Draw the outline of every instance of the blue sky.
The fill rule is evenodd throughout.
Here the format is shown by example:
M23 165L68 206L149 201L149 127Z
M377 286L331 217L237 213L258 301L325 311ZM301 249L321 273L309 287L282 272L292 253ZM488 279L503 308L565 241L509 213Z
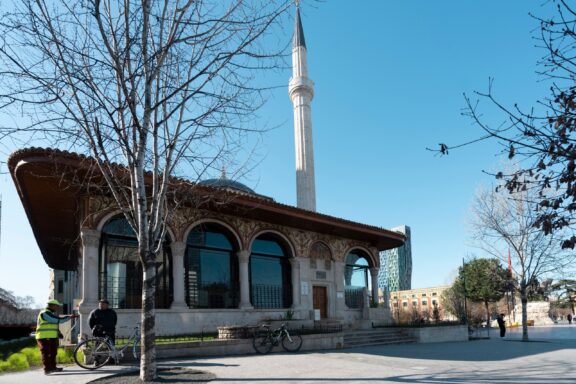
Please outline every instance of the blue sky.
M312 111L318 212L387 228L405 224L412 228L413 270L413 288L447 284L464 256L477 251L470 247L467 226L469 208L477 186L492 180L481 171L494 169L499 161L497 143L482 143L453 152L447 157L438 157L425 149L441 142L456 144L476 137L481 133L461 113L464 103L463 92L486 91L489 77L494 77L494 92L504 104L530 107L547 93L548 85L536 76L536 61L544 54L533 38L539 24L528 13L543 15L551 11L552 6L539 1L514 0L456 1L429 2L408 0L347 2L334 0L321 3L302 2L302 18L308 51L309 75L316 85ZM10 177L3 173L0 177L0 192L3 196L2 235L0 250L0 286L21 296L32 295L41 303L47 296L49 272L39 252ZM292 110L286 86L273 92L266 107L260 111L261 124L280 125L263 137L257 160L260 164L241 181L282 203L295 204L295 170ZM266 82L288 84L289 70L266 77ZM504 118L487 108L486 121L496 123Z

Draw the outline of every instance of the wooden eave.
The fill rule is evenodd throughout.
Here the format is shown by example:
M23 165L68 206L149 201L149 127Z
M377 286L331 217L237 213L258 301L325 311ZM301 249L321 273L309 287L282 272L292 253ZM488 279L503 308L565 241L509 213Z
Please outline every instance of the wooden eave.
M49 267L62 270L73 270L77 269L81 207L81 196L86 193L79 182L70 183L68 175L73 175L77 179L89 179L91 183L103 181L94 171L96 162L91 158L76 154L52 149L28 148L13 153L8 160L9 169L41 252ZM278 203L266 197L200 185L180 179L173 178L174 190L181 194L188 192L207 197L217 196L206 200L202 208L248 219L261 221L293 228L367 243L379 250L393 249L404 244L405 238L403 234L372 226L362 224ZM226 204L216 204L215 199L222 196Z

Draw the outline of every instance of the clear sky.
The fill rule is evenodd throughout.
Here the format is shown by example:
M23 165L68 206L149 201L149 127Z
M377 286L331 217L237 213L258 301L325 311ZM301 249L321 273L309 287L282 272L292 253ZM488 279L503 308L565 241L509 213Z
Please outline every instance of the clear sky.
M464 103L463 92L486 91L489 77L494 77L494 92L504 104L530 107L547 93L548 83L538 81L536 62L544 54L533 38L539 24L528 13L543 15L552 12L552 5L541 1L513 0L455 1L331 1L314 3L303 0L302 19L308 52L309 75L315 83L315 97L312 104L313 133L315 157L317 208L319 212L368 224L389 228L404 224L412 228L413 273L412 284L414 288L448 284L464 256L477 251L470 247L467 225L470 204L478 184L492 182L481 170L492 170L500 162L496 143L482 143L453 152L447 157L438 157L425 149L441 143L458 144L481 134L461 113ZM290 70L269 77L271 83L287 84L273 93L267 106L259 113L262 124L280 125L264 136L258 155L259 164L242 182L282 203L296 204L295 169L292 106L286 93ZM0 190L3 200L0 258L0 286L20 296L30 295L42 303L48 295L49 271L41 256L10 177L0 173ZM504 117L489 111L485 116L488 122L498 123Z

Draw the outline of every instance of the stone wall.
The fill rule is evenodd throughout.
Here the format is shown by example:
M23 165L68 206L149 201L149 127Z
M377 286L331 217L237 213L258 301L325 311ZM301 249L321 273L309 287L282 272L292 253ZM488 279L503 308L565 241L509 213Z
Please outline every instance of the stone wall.
M554 324L553 320L549 317L550 303L548 302L528 302L527 305L527 317L529 324L532 319L535 326L550 325ZM521 303L515 306L515 321L522 325L522 307ZM511 320L512 316L509 317L511 318L506 320Z
M440 326L416 328L405 328L408 334L416 338L418 343L454 342L463 341L468 341L468 329L467 325L458 325L454 326Z
M199 356L203 357L210 356L235 355L243 355L256 353L252 345L252 339L243 339L231 340L218 340L203 342L198 342L171 344L165 345L160 344L156 346L156 351L158 358L191 357ZM328 349L338 349L343 347L343 333L325 334L306 335L302 336L303 340L301 351L319 350ZM281 346L273 348L272 352L285 352Z
M192 334L204 332L205 333L216 333L218 327L235 326L257 326L264 323L270 323L269 319L276 319L280 320L285 314L286 310L251 310L229 309L196 309L192 310L185 308L176 310L166 310L160 309L156 311L156 334L159 336L168 336ZM140 325L141 310L133 309L130 310L117 310L118 316L117 336L122 337L129 336L135 325ZM296 318L302 318L308 315L308 311L295 311ZM299 321L290 321L287 323L293 323L300 325ZM308 326L314 323L311 321L304 321Z

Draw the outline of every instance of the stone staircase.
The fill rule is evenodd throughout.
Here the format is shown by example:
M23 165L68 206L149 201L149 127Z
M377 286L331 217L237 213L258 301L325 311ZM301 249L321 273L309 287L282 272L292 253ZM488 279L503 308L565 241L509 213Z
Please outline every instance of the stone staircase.
M405 331L401 329L391 328L377 328L370 330L349 330L344 332L344 348L350 348L364 346L409 343L414 343L417 341L415 337L411 336Z

